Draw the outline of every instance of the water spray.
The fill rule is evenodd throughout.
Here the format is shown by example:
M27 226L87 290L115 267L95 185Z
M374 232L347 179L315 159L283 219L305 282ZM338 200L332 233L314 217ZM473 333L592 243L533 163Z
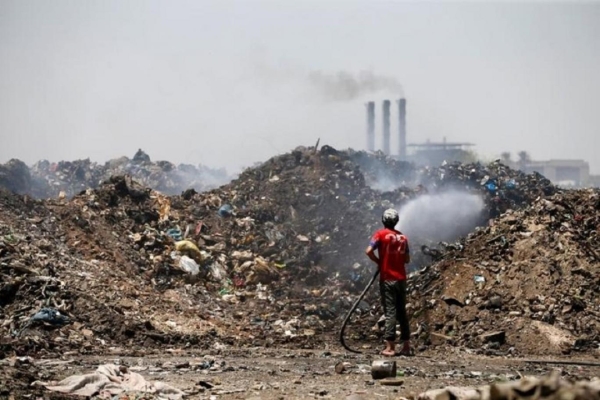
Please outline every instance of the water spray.
M396 228L408 236L410 242L415 243L420 239L427 239L432 242L453 241L469 233L481 222L482 212L484 208L484 201L479 195L467 192L454 190L435 194L420 196L409 202L399 210L399 221Z

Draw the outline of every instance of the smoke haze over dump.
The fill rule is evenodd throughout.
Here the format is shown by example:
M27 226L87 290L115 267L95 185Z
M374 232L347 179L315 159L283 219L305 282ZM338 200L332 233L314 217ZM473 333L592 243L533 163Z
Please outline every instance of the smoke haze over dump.
M453 241L471 232L481 220L484 203L480 195L457 191L449 191L441 193L421 196L409 202L399 210L399 221L396 228L407 235L414 248L423 244L419 239L426 238L431 243L443 241Z
M381 139L380 101L398 99L400 83L407 99L407 129L409 142L448 140L477 143L476 152L495 158L503 151L528 150L533 158L587 158L594 173L600 172L600 159L596 155L600 117L596 105L600 103L600 40L600 2L479 3L389 2L261 2L107 0L103 2L2 0L0 10L0 163L16 157L30 164L42 159L71 160L89 157L98 162L133 153L141 147L156 159L226 168L229 172L303 145L312 145L318 139L337 148L365 148L364 101L377 101L376 132ZM396 148L397 119L392 114L392 149ZM301 79L278 79L289 72L300 72ZM261 64L268 66L268 76L257 72Z

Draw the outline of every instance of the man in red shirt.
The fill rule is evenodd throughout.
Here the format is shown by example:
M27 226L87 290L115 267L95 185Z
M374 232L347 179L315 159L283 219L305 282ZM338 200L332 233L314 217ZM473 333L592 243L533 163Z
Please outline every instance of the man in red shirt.
M410 260L408 241L407 237L395 229L399 219L398 212L393 209L388 209L383 213L382 220L384 228L375 232L366 251L367 256L378 265L380 273L380 287L381 299L386 321L384 338L386 342L386 347L381 354L387 356L395 356L396 320L401 325L401 339L403 346L400 355L410 355L411 351L409 341L410 337L409 322L406 311L406 281L407 277L405 266ZM374 254L376 249L378 254Z

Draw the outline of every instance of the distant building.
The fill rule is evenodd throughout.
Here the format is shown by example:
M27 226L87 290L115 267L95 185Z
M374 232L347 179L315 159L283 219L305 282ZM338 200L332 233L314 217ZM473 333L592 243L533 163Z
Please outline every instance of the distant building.
M475 161L475 154L468 149L475 145L471 143L447 142L445 138L442 142L432 142L428 141L418 144L409 144L408 147L412 150L410 155L407 156L407 160L414 162L419 165L425 165L436 166L441 164L445 161L450 162L458 161L463 162L470 162Z
M527 173L538 172L557 185L579 187L588 185L590 182L590 170L589 165L586 161L580 160L551 160L547 161L533 161L526 163L522 169Z

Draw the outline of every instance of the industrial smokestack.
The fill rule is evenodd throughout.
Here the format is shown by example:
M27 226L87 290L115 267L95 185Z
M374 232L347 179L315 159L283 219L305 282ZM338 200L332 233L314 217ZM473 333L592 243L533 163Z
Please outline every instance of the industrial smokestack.
M367 103L367 150L371 152L375 151L375 102L372 101Z
M391 104L390 100L384 100L383 103L383 112L382 110L383 116L383 151L386 155L390 155L390 106Z
M399 119L399 153L400 159L405 160L406 158L406 99L398 99Z

